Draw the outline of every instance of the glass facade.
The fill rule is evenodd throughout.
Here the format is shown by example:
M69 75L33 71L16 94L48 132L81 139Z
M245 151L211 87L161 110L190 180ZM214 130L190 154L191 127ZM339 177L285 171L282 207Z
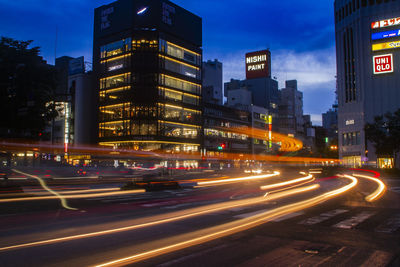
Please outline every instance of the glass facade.
M100 80L100 88L101 90L106 89L121 87L129 85L129 84L131 80L131 73L124 73L126 74L122 74L104 78Z
M132 40L131 38L127 38L122 40L121 40L107 44L108 45L101 46L100 51L101 49L101 56L99 56L103 59L104 58L113 57L122 54L131 50L131 46Z
M162 57L165 61L165 69L169 71L177 73L188 77L197 79L201 79L201 75L200 68L184 63L178 61L167 57Z
M169 122L160 122L161 135L168 137L183 138L191 139L195 139L199 137L199 131L201 127L200 126L190 125L186 125L177 123Z
M170 76L164 75L160 75L160 84L164 86L180 90L198 95L200 95L201 91L201 86L200 84L196 84L194 83Z
M171 43L164 40L160 40L160 52L164 53L170 56L181 60L197 66L200 66L202 62L201 61L201 55L195 52Z
M99 94L100 98L99 113L99 135L101 144L115 145L119 147L148 150L183 151L183 152L198 151L200 144L199 138L202 131L201 92L201 54L163 40L154 40L153 38L133 39L131 37L100 46L100 67Z

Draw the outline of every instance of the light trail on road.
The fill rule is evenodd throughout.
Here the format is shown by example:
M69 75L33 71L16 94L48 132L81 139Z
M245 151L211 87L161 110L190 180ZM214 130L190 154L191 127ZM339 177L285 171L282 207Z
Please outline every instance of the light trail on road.
M220 238L253 228L266 222L273 219L314 206L342 194L356 186L358 182L357 178L347 175L341 176L350 180L351 180L351 183L338 189L334 190L306 200L291 204L262 213L248 218L237 220L236 221L203 230L200 237L194 238L181 242L175 243L170 245L140 253L130 256L95 265L96 267L115 266L121 266L145 260L161 255L186 248ZM209 234L204 234L204 232L212 232Z
M354 176L367 179L373 181L378 184L378 188L371 194L365 197L365 200L369 202L372 202L377 200L383 196L386 191L386 186L380 179L364 175L358 174L353 174L353 176Z
M14 249L19 249L34 246L38 246L52 244L60 242L64 242L86 238L102 236L122 232L168 223L203 215L234 208L258 204L301 193L319 188L319 185L314 185L307 187L294 189L269 195L268 198L260 197L242 200L230 201L227 203L214 204L182 211L171 213L164 215L167 218L129 226L107 230L99 231L83 234L74 235L51 239L9 246L0 248L0 251L4 251Z
M233 183L245 181L256 180L265 179L273 177L280 175L280 172L276 171L275 170L273 174L262 175L254 176L243 177L226 179L211 181L197 182L198 186L206 186L219 185Z
M49 188L46 183L43 179L35 175L33 175L14 169L12 170L25 176L33 178L39 181L40 185L47 191L56 196L54 197L60 199L61 203L61 204L65 209L74 210L78 210L75 208L73 208L69 206L66 200L63 196Z
M143 189L136 189L138 190L134 190L120 191L114 192L96 193L78 194L62 195L57 193L57 195L55 196L48 196L32 197L16 198L0 199L0 203L12 202L31 201L48 200L52 200L61 198L65 200L68 199L92 198L102 197L115 196L128 195L133 194L144 193L147 191ZM75 210L77 209L72 209Z
M285 186L290 185L291 185L302 182L308 181L313 179L313 175L308 175L308 176L291 180L279 183L262 186L259 188L262 190L267 190L271 189Z

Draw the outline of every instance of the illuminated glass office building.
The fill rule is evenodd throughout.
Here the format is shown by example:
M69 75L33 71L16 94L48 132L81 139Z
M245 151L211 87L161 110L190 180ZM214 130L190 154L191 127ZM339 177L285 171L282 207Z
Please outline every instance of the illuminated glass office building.
M201 96L202 32L202 19L169 1L155 0L119 0L108 5L102 6L95 10L94 48L93 66L99 93L99 144L123 148L139 149L148 151L191 152L200 150L202 127Z
M375 116L383 115L387 112L393 112L400 108L400 4L400 0L335 0L335 14L337 61L338 122L339 138L339 156L346 164L356 166L368 163L372 165L376 163L381 167L393 167L393 160L390 155L382 156L377 156L371 143L366 140L364 129L365 124L373 122Z

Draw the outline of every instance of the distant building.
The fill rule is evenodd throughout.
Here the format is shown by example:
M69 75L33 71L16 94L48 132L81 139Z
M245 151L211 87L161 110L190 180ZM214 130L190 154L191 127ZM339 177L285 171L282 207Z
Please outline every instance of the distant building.
M393 112L400 108L399 94L400 74L399 64L400 60L400 37L398 30L400 23L400 6L399 1L379 0L362 1L346 0L336 0L334 6L336 41L338 106L339 155L345 164L356 166L364 164L376 165L380 167L393 167L393 155L376 155L374 147L366 138L364 128L366 124L373 122L374 117L382 115L388 112Z
M231 107L234 107L240 109L248 110L250 105L251 106L253 102L252 99L252 92L244 88L240 88L240 89L229 90L227 96L227 102L226 104Z
M249 129L251 125L249 112L229 107L209 103L205 103L204 106L204 148L207 154L211 156L217 153L229 152L232 153L251 153L251 139L249 135L242 133L250 130ZM240 131L235 131L235 129L240 129Z
M338 116L337 109L331 109L324 113L322 115L322 125L327 131L327 132L329 139L337 139L338 135Z
M202 78L203 90L202 94L203 98L203 102L212 103L220 105L223 105L224 98L223 87L223 64L216 59L213 61L210 60L206 62L203 62L202 71Z
M266 108L257 106L251 105L249 110L251 113L252 141L252 154L260 154L272 151L272 125L273 121L272 117L269 112ZM271 123L271 128L269 127Z
M297 80L292 80L290 81L286 81L286 87L280 90L281 93L279 105L279 128L280 132L286 134L290 134L297 137L304 137L306 130L304 129L303 108L303 93L297 90Z
M96 144L97 140L97 113L95 108L97 107L97 94L92 85L92 72L86 72L84 73L77 73L69 76L68 83L72 97L73 96L71 104L74 121L74 145L81 145Z

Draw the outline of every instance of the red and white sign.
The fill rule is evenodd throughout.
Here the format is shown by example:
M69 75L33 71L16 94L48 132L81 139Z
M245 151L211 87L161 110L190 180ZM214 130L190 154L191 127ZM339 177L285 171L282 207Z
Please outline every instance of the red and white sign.
M246 79L250 79L266 77L271 77L271 54L269 50L262 50L264 51L260 51L248 53L247 52L245 60L246 66Z
M373 58L374 72L374 74L378 74L391 73L394 71L393 62L393 55L391 54L387 54L385 55L374 56Z
M400 25L400 17L396 18L394 18L385 20L377 21L372 23L371 26L372 29L376 29L388 27L393 26Z

